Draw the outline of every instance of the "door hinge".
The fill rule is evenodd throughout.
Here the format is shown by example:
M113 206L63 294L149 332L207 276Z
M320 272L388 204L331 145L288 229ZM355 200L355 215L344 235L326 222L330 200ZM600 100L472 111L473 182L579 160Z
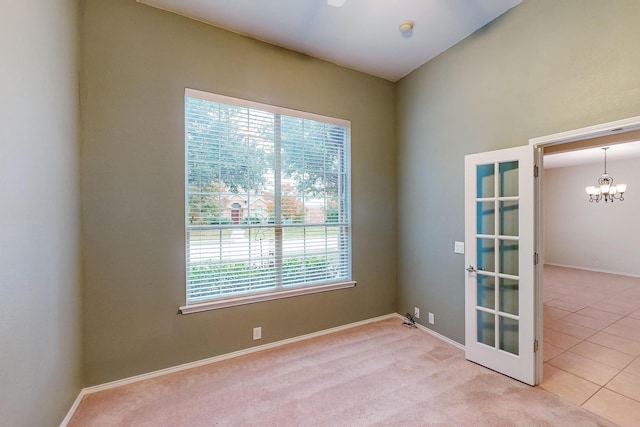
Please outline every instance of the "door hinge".
M539 262L539 257L537 252L535 252L534 255L534 266L537 266Z
M534 343L533 347L534 351L534 353L538 351L538 346L539 348L538 341L539 340L535 340Z
M536 179L539 175L539 169L538 165L534 165L534 176Z

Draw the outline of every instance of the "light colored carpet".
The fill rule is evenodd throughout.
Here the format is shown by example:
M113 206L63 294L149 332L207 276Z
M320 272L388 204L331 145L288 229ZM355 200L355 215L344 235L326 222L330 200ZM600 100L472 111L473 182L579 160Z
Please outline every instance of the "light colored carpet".
M69 426L413 426L614 426L610 422L546 391L528 386L465 360L462 351L420 330L403 327L400 319L389 319L324 336L88 395L83 399Z

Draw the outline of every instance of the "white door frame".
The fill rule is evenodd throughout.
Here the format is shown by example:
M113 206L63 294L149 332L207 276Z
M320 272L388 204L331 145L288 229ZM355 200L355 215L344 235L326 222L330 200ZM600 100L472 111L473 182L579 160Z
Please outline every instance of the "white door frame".
M623 133L640 129L640 116L615 121L558 133L530 139L528 144L536 148L542 148L535 151L539 153L539 158L535 159L535 164L540 166L539 177L536 181L536 193L534 197L535 221L535 245L538 249L541 261L538 265L535 277L535 309L538 314L535 327L537 337L542 346L544 346L542 337L543 323L542 307L543 303L542 287L543 283L542 275L544 259L543 230L542 214L543 210L543 163L544 147L562 144L610 135ZM542 368L543 364L542 351L537 351L536 356L536 385L542 381Z

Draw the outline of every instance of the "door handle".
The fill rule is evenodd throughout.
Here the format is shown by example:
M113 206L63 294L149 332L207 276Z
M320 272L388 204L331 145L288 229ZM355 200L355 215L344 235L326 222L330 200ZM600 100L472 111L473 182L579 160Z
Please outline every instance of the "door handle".
M471 273L477 272L477 270L473 266L469 264L466 268L466 272L467 271Z

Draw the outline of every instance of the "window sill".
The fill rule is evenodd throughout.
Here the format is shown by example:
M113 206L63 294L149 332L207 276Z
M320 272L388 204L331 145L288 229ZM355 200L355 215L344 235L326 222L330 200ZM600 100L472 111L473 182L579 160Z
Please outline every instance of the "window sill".
M179 314L190 314L205 311L254 303L297 296L356 287L357 281L347 281L336 283L282 290L272 292L235 297L228 298L184 306L179 308Z

